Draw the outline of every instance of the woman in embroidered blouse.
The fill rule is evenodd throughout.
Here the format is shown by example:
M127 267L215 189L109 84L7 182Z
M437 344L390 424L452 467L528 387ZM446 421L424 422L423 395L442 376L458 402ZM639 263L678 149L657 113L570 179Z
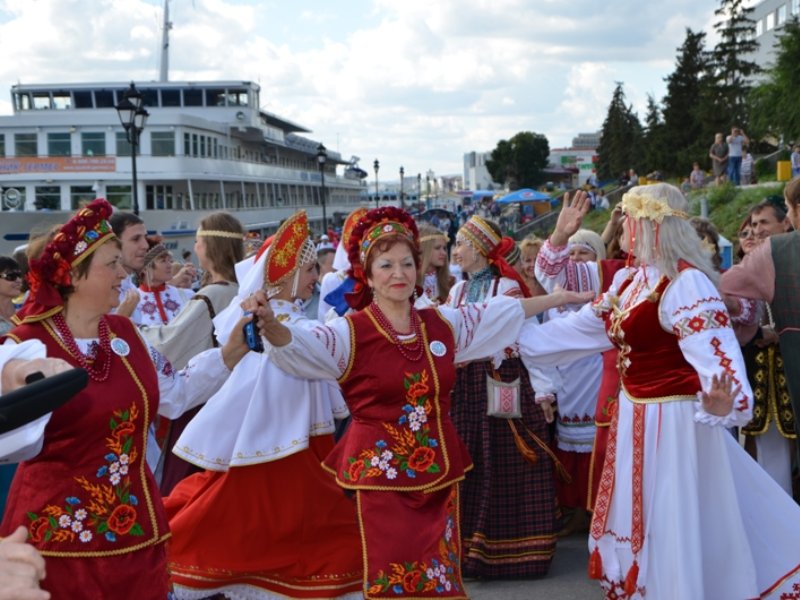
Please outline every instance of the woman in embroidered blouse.
M130 319L108 313L118 304L120 285L126 274L121 264L120 246L107 220L113 207L99 198L82 209L50 239L31 244L30 274L31 294L14 319L19 324L8 335L7 343L38 339L46 346L47 354L89 371L90 384L67 404L30 425L27 459L21 463L11 488L0 534L7 535L22 523L27 526L30 541L46 557L47 575L43 585L55 599L94 598L140 598L163 600L169 592L165 546L169 531L157 486L144 460L148 427L156 412L171 418L211 396L247 351L242 334L233 335L222 350L210 350L198 356L180 373L142 339Z
M364 562L364 590L367 598L430 597L466 598L461 579L457 484L472 463L449 418L449 394L454 378L454 362L474 359L512 344L525 317L576 296L563 293L549 297L523 300L501 298L489 303L454 309L444 307L415 310L411 304L419 261L416 225L405 211L389 207L372 210L357 223L348 249L355 286L347 301L359 311L309 331L281 324L267 305L257 309L259 325L274 363L299 378L338 378L354 421L323 464L342 488L355 490ZM251 304L264 299L256 295Z
M171 362L174 368L181 369L198 353L219 346L214 331L213 318L229 305L238 292L238 287L235 266L245 257L243 244L245 230L241 222L229 213L217 212L204 217L200 222L196 236L194 250L203 273L200 289L169 324L158 326L147 326L141 329L144 338ZM201 408L197 406L170 422L165 437L162 460L155 472L163 496L168 495L179 481L199 470L194 466L181 459L170 451L187 424Z
M138 274L139 290L139 301L130 318L138 326L154 326L165 325L172 321L194 294L192 290L176 287L168 283L172 278L173 256L159 238L148 237L149 248L145 256L143 270Z
M714 284L718 275L687 217L687 202L676 187L664 183L632 188L623 198L623 250L635 256L635 264L618 272L609 290L581 311L541 325L527 322L520 337L520 350L525 360L538 365L555 364L616 346L622 386L609 435L608 447L591 527L589 575L600 580L608 598L751 598L776 597L800 586L800 508L746 454L726 428L747 423L752 415L752 399L742 358L726 309Z
M419 225L419 236L421 256L421 266L417 281L417 286L421 287L424 295L428 297L434 304L441 304L446 300L453 281L449 268L448 251L447 247L448 239L446 234L429 224L424 223Z
M544 576L554 555L558 528L554 469L548 424L554 419L551 406L556 390L555 382L538 372L529 374L519 357L515 343L508 343L498 352L486 352L477 360L460 362L453 391L452 419L475 462L475 468L466 478L462 486L461 530L464 541L463 570L466 576L488 578ZM455 284L446 305L457 308L503 296L518 298L529 295L527 287L517 272L507 264L505 257L513 246L512 240L502 237L499 228L494 222L473 215L455 236L454 260L471 279ZM499 393L493 381L516 385L516 410L505 414L487 414L487 402L493 402ZM514 540L512 552L509 547L509 540Z

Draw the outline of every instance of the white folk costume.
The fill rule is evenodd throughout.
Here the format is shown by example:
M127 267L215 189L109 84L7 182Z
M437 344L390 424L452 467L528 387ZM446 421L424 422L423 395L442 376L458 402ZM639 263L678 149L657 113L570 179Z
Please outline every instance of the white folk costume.
M232 599L315 598L361 597L362 566L354 502L343 494L319 464L333 447L334 420L349 415L335 380L309 380L291 376L273 364L268 355L251 352L236 366L235 375L211 398L188 425L172 450L177 456L206 470L181 481L165 501L174 537L170 545L170 568L177 598L195 599L220 594ZM300 266L316 258L309 239L306 212L299 212L284 223L265 254L242 261L250 268L242 278L241 294L215 320L220 341L241 316L240 302L252 292L265 286L269 290L291 285ZM318 323L306 318L297 303L274 299L269 302L279 321L293 327L309 329Z
M140 300L130 318L138 326L157 326L169 324L180 312L194 294L193 290L180 288L167 284L152 287L142 283L138 289Z
M47 348L47 355L87 369L90 377L89 385L56 411L14 432L27 438L27 449L12 485L1 529L4 537L23 524L28 529L30 542L46 557L47 577L42 586L56 598L115 598L130 597L164 600L168 591L165 543L170 534L157 486L143 458L148 428L156 412L172 418L203 401L220 386L229 373L217 349L196 357L184 371L176 372L162 356L146 345L129 319L111 314L101 318L98 339L74 339L63 317L63 303L56 287L70 284L70 265L74 266L114 236L107 221L113 207L100 198L80 210L46 246L41 258L31 262L32 295L17 315L18 324L5 343L39 340Z
M726 428L746 424L752 416L752 400L742 356L719 293L705 274L685 263L673 280L654 267L628 268L618 272L609 291L577 313L540 325L527 322L520 337L521 354L534 364L558 364L617 346L622 387L609 436L608 448L589 538L590 576L600 580L608 598L655 599L710 599L791 598L800 588L800 509L739 445ZM697 393L711 388L712 377L727 372L741 388L728 415L720 417L705 412ZM631 213L653 221L682 214L654 196L633 192Z
M458 484L472 463L449 418L450 392L455 376L454 362L482 358L486 352L496 352L513 342L525 316L518 301L507 297L463 308L411 309L412 335L397 335L370 296L362 268L372 244L385 236L406 237L416 243L416 227L406 212L390 207L372 210L355 231L350 253L358 285L348 299L357 312L311 329L291 327L292 341L283 347L268 347L273 362L299 378L338 378L354 420L324 464L341 487L356 490L365 571L363 587L366 598L466 598L460 573L461 548L458 518Z
M352 232L359 221L367 212L367 208L357 208L349 214L343 225L341 239L336 249L332 266L334 270L323 277L320 283L320 287L317 319L323 324L329 317L342 316L346 309L343 303L343 298L340 298L340 303L337 307L328 302L328 296L343 284L347 278L347 272L350 268L350 262L348 257L347 250ZM328 315L332 309L336 309L336 314Z

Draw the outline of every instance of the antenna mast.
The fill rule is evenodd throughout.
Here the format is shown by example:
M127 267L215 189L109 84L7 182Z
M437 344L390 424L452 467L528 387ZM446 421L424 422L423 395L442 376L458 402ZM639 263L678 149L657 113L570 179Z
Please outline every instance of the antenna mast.
M164 0L164 4L162 34L161 58L160 69L160 76L159 81L164 82L168 82L169 56L169 32L172 27L172 23L169 19L169 0Z

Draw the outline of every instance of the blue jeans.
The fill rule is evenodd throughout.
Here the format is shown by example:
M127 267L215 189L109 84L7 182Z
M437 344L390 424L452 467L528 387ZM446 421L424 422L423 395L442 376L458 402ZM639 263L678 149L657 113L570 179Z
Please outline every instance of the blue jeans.
M740 185L740 173L742 158L741 156L729 156L728 161L727 174L730 182L734 185Z

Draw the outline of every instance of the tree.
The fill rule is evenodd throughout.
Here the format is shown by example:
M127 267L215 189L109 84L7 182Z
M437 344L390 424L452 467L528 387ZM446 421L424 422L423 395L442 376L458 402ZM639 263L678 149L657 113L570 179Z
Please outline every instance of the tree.
M658 170L664 172L669 161L668 153L664 143L664 137L665 133L664 124L661 117L661 108L652 95L648 94L647 112L645 118L645 126L643 139L645 152L645 167L647 171Z
M607 114L602 127L600 140L597 151L598 155L597 168L601 179L608 179L616 177L622 172L632 168L640 170L642 166L642 127L637 115L633 111L631 106L626 105L622 82L617 82Z
M772 67L767 70L764 83L754 87L750 95L750 110L753 133L759 136L770 134L788 141L797 141L800 137L800 105L797 100L797 94L800 89L800 70L797 65L800 64L800 24L796 17L786 23L775 45L776 51L776 58Z
M761 72L761 66L746 57L758 50L759 45L755 38L755 21L749 17L755 8L744 6L745 0L721 0L720 6L714 13L722 19L713 25L721 38L713 50L713 63L717 95L716 100L716 113L727 120L728 130L733 123L746 128L748 123L747 98L751 88L752 78Z
M531 132L519 132L509 140L500 140L486 162L486 167L494 181L502 182L512 190L523 188L534 188L545 182L544 169L548 166L549 146L547 138L542 134Z
M714 129L715 123L708 123L708 115L704 114L705 105L698 100L706 97L709 91L707 86L712 85L711 57L704 47L706 33L702 32L695 32L687 28L685 41L679 48L674 71L666 77L667 91L663 101L663 134L661 139L665 149L663 170L670 175L686 174L694 161L705 162L711 137L708 131Z

